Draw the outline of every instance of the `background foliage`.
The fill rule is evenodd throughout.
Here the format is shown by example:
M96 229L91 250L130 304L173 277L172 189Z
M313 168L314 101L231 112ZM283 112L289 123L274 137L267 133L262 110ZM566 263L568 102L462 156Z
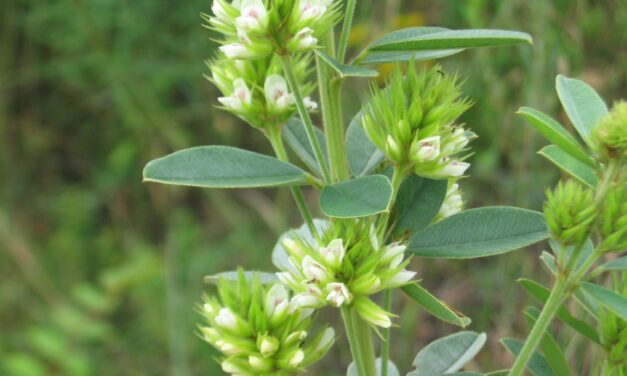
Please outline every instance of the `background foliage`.
M229 144L269 153L262 137L213 107L217 93L201 75L208 72L202 61L212 56L214 45L200 23L199 12L210 10L210 1L171 2L108 0L5 0L0 3L0 177L0 375L180 375L219 374L212 360L214 353L193 334L200 317L192 310L205 288L202 276L239 265L270 269L269 253L278 234L299 223L286 190L214 191L146 185L140 183L141 168L149 159L186 147L209 144ZM555 100L554 79L557 72L582 78L611 100L624 97L627 84L627 50L616 47L627 45L627 5L624 0L532 0L421 1L359 1L357 26L350 40L355 49L392 28L423 25L519 29L533 34L535 46L468 51L443 61L446 70L458 70L466 79L464 90L476 104L463 119L481 138L474 143L472 178L462 182L469 208L480 204L507 204L540 209L545 184L553 184L558 172L534 153L543 141L513 113L523 104L537 108L566 121ZM413 266L428 287L473 319L473 329L490 333L489 345L475 366L494 369L512 362L495 338L520 335L525 328L520 311L528 299L514 281L519 276L543 275L537 263L538 251L531 249L488 260L467 262L415 260ZM452 328L426 317L412 304L405 305L399 294L397 311L403 311L395 337L393 358L402 370L407 370L417 349L432 339L450 332ZM356 112L365 82L352 80L345 105ZM331 373L337 364L348 364L348 349L334 353L322 366ZM570 356L578 355L577 342L568 347Z

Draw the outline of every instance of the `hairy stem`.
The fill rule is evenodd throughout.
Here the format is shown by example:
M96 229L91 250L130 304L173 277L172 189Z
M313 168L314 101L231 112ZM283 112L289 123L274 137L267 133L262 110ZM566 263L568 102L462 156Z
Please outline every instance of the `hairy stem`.
M514 364L508 376L519 376L523 375L527 364L536 349L558 310L568 294L568 281L566 277L562 275L558 275L556 282L542 311Z
M372 335L372 330L367 322L361 318L354 307L350 307L342 306L341 311L354 362L360 376L376 376L375 357L373 340Z
M321 168L323 180L327 185L330 181L329 167L324 156L315 132L315 127L312 121L309 113L304 103L304 100L300 88L301 83L299 83L296 79L293 69L290 55L280 55L283 69L285 74L291 91L294 96L296 106L300 116L304 124L308 139L312 147L316 159Z
M300 187L292 186L290 189L302 218L307 225L314 238L318 240L318 234L311 215L305 201ZM277 157L282 161L289 162L289 159L282 140L280 130L279 128L271 128L266 134L270 142Z

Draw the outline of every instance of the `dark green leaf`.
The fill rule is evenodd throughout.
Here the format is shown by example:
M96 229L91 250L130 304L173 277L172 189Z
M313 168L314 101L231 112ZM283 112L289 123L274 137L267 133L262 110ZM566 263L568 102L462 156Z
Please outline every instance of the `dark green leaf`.
M596 187L597 183L597 178L594 169L572 156L555 145L549 145L540 150L538 153L546 158L562 170L578 180L592 188Z
M388 178L382 175L370 175L324 187L321 193L320 200L320 208L325 215L338 218L354 218L368 216L387 211L391 202L393 189L391 183Z
M535 376L555 376L550 367L546 359L539 352L535 351L534 352L527 365L527 369ZM501 340L501 342L508 350L511 353L515 356L518 356L523 347L524 343L515 339L506 338Z
M587 154L585 150L570 133L563 128L557 121L540 111L527 107L521 107L517 113L524 118L549 141L590 167L594 167L594 160Z
M542 240L548 236L545 222L542 213L511 207L487 207L466 211L448 218L412 235L407 249L419 256L437 258L455 258L459 259L483 257L502 253L524 247Z
M540 348L549 365L556 376L572 376L566 357L554 337L553 337L548 330L544 335L540 343ZM539 310L533 307L529 307L524 311L529 326L534 326L540 314Z
M441 208L446 196L448 184L447 180L434 180L421 177L416 175L412 175L404 181L399 190L395 204L396 212L396 222L395 233L400 233L407 230L416 231L421 230L430 225Z
M427 290L417 284L410 284L402 287L403 291L428 312L439 319L457 326L464 327L468 326L471 322L471 319L465 316L458 311L451 308L445 303L441 301L434 296Z
M439 376L458 371L467 363L474 358L484 345L486 340L486 335L482 333L469 332L465 331L454 334L437 340L431 343L419 352L412 365L417 368L406 375L408 376Z
M531 43L532 39L528 34L514 31L481 29L455 30L448 30L440 28L426 27L419 27L400 30L391 33L387 35L370 45L368 49L372 51L406 51L451 49L496 46L508 45L522 43Z
M315 53L332 68L339 74L341 78L352 77L376 77L379 75L378 71L358 66L348 65L342 63L320 50L315 50Z
M627 256L624 256L608 262L604 264L599 268L603 270L604 271L622 271L627 270Z
M347 130L346 139L346 143L350 170L354 176L363 176L368 174L381 163L384 157L383 152L376 147L368 137L361 123L361 112L359 112L352 120Z
M591 296L603 306L613 312L624 320L627 320L627 298L613 291L601 286L587 282L582 282L581 287L583 291Z
M149 162L144 169L144 181L168 184L209 188L241 188L264 187L304 184L308 179L305 172L299 168L290 164L268 156L244 150L226 146L202 146L183 150Z
M595 329L584 321L581 320L572 316L564 306L561 306L557 313L557 317L576 331L587 338L600 345L600 341L597 333ZM547 288L534 281L526 279L519 279L518 282L535 298L544 304L548 299L550 292Z
M558 74L556 81L556 86L559 98L571 122L582 138L589 144L592 131L602 117L608 113L607 105L594 89L584 82L576 79L572 79Z
M317 161L302 120L292 117L282 129L282 136L285 141L301 160L312 170L318 173L319 176L322 176L321 168ZM323 133L316 127L315 130L323 155L326 156L327 152L326 141Z

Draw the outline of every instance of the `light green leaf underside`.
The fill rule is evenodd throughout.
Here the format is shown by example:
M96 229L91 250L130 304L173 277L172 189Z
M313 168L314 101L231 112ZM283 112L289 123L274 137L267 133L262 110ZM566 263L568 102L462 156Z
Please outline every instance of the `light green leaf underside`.
M582 138L589 144L592 131L602 117L608 113L607 105L594 89L584 82L576 79L572 79L558 74L556 81L557 92L563 107L571 122Z
M341 78L354 77L376 77L379 75L378 71L371 69L358 66L344 64L320 50L315 50L315 53L333 69L339 74Z
M559 123L549 116L540 111L527 107L521 107L517 113L525 119L549 141L590 167L594 167L594 160L587 154L585 150L570 133L563 128Z
M584 292L591 296L603 306L619 316L623 320L627 320L627 298L618 294L615 292L604 287L588 282L582 282L581 287Z
M481 29L451 30L439 28L427 27L419 27L399 30L391 33L376 41L367 48L371 51L401 51L434 50L467 48L508 45L522 43L531 43L532 39L528 34L516 31Z
M183 150L149 162L144 169L144 181L155 182L167 184L211 188L242 188L267 187L304 184L307 180L307 174L298 167L268 156L228 146L202 146Z
M518 249L545 239L548 235L545 222L542 213L511 207L487 207L465 211L455 215L413 234L409 241L408 250L419 256L437 258L455 258L460 259L490 256Z
M627 256L624 256L617 259L608 262L602 265L600 268L605 271L622 271L627 270Z
M316 172L320 176L322 176L321 168L317 161L313 150L305 129L304 123L299 119L294 118L289 120L282 130L282 136L285 141L295 153L311 170ZM317 128L314 129L323 155L327 156L327 150L326 141L323 133Z
M383 152L376 147L368 137L361 123L361 112L359 112L351 121L347 130L346 137L346 143L349 165L352 174L357 177L367 175L379 165L384 158Z
M324 187L321 193L320 200L320 207L322 212L327 216L339 218L354 218L368 216L387 211L391 202L393 189L391 183L388 178L382 175L370 175Z
M388 360L388 365L387 376L400 376L400 373L396 365L390 360ZM357 368L353 361L352 361L347 370L347 376L359 376ZM377 358L375 362L377 376L381 375L382 362L382 358Z
M430 293L430 292L417 284L410 284L402 287L403 291L428 312L439 319L452 324L463 328L467 326L471 323L471 319L451 308L445 303L441 301Z
M439 376L458 371L467 363L474 358L484 345L486 340L486 334L480 333L464 331L437 340L431 343L419 352L412 365L417 368L406 375L408 376Z
M579 181L592 188L596 187L598 180L595 173L595 170L574 157L555 145L549 145L540 150L539 154L546 158L562 170L570 175Z

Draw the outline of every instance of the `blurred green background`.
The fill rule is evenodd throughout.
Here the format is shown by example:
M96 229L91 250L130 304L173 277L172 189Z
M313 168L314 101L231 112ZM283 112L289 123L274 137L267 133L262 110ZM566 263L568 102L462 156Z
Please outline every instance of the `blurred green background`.
M0 158L1 174L0 225L0 375L19 376L60 375L221 375L212 358L217 355L193 333L200 318L193 310L205 290L202 276L238 266L270 270L270 251L278 234L299 223L288 192L282 190L212 191L141 184L141 169L148 160L178 149L202 144L227 144L270 153L262 137L236 119L215 109L217 91L201 76L208 71L203 62L214 53L210 32L202 28L199 12L210 12L211 1L99 0L1 0L0 5ZM584 78L610 102L625 96L627 71L627 0L533 0L363 1L358 2L357 24L350 41L355 50L391 28L424 25L518 29L534 35L534 46L467 51L442 62L447 70L458 70L466 79L463 89L476 104L462 119L481 137L476 142L471 177L462 183L469 206L505 204L540 209L545 185L557 180L558 172L534 153L544 142L514 114L518 107L529 104L565 121L553 90L556 73ZM529 301L514 282L518 276L547 280L537 261L539 247L491 259L463 262L415 260L414 265L427 287L474 319L472 329L489 332L490 344L471 367L486 370L507 366L511 361L497 342L503 336L525 336L520 311ZM408 370L415 352L428 341L456 330L427 316L399 295L396 299L402 330L394 329L393 358L403 371ZM348 350L336 351L311 374L341 375L348 361ZM366 82L354 81L347 86L346 117L358 109ZM581 349L574 344L568 351L580 364L588 358L576 356ZM338 322L334 311L328 311L329 321ZM337 348L347 349L343 338Z

